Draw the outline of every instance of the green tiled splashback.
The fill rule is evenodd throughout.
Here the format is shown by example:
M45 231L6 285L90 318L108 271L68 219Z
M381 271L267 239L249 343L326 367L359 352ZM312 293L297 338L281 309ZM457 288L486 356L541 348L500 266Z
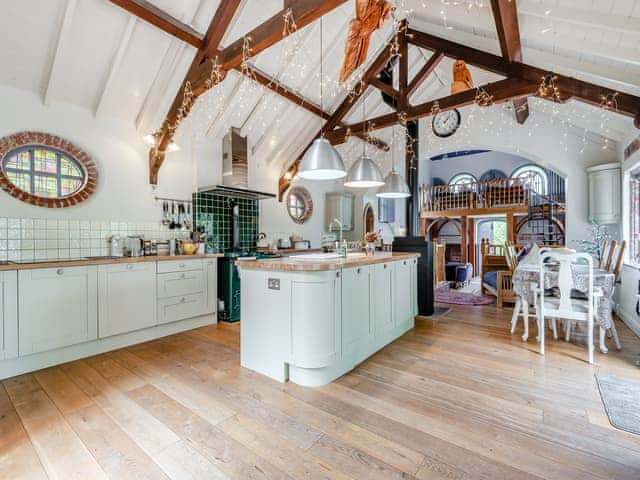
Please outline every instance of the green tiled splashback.
M230 202L234 201L240 206L240 248L244 250L255 250L258 231L259 211L258 201L224 196L203 192L193 193L194 222L196 227L204 227L207 237L206 252L212 252L232 249L231 212Z

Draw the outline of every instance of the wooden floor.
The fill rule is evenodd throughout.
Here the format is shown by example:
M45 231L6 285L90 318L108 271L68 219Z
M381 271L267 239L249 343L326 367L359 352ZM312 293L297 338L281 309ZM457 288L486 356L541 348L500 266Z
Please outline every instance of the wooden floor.
M596 355L596 366L585 364L586 348L549 339L546 357L539 356L533 339L524 344L518 335L509 335L509 311L488 307L454 307L450 313L435 320L419 320L415 329L330 386L314 389L281 384L239 367L239 325L224 325L204 328L4 381L0 388L0 478L113 479L135 478L214 479L380 479L409 478L432 479L640 479L640 437L613 429L608 423L592 374L599 371L640 379L640 369L633 365L640 351L640 341L619 323L624 351Z

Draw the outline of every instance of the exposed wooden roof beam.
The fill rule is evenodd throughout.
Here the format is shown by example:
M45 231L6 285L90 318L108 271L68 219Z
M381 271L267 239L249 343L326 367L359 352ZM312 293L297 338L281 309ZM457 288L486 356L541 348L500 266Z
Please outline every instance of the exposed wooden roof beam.
M319 136L324 132L330 132L336 127L341 125L344 118L348 113L353 105L364 93L374 77L376 77L385 66L391 57L392 51L392 47L389 42L378 55L363 75L361 80L339 105L331 116L320 130L314 137L314 139ZM280 202L284 193L289 187L297 171L302 155L300 155L288 169L286 174L280 177L278 189L279 193ZM301 151L304 153L314 140ZM366 133L362 131L358 136L362 136Z
M169 126L175 123L182 103L184 87L188 81L193 91L192 103L209 88L208 81L212 70L208 60L214 57L218 58L224 72L240 66L243 60L242 56L243 38L233 43L218 54L219 43L223 37L229 23L228 19L232 18L242 0L221 0L220 4L201 46L159 132L158 145L150 150L150 182L156 185L158 171L163 163L166 151L174 132ZM299 30L348 0L286 0L284 9L245 35L251 42L252 55L255 55L290 35L285 26L285 14L290 11Z
M522 62L522 50L518 19L518 14L516 2L512 0L491 0L491 5L496 26L497 33L503 57L511 62ZM513 103L516 119L521 125L525 122L529 115L529 108L527 98L519 99Z
M249 78L254 80L295 104L316 115L327 121L332 115L324 111L319 106L303 97L299 94L294 92L276 80L270 77L266 74L254 68L248 68ZM368 141L373 145L383 150L388 151L389 147L385 142L372 136ZM365 134L360 136L363 140L367 140Z
M416 120L432 115L436 109L440 112L466 106L475 102L476 90L472 89L415 106L410 106L407 111L406 121ZM538 88L538 83L518 78L510 78L487 84L482 87L488 94L493 96L493 103L500 103L526 97L535 94ZM365 132L369 128L376 130L391 127L399 122L398 113L394 112L334 130L326 137L335 144L344 143L349 136Z
M108 0L112 3L141 19L159 28L165 32L175 37L180 39L198 49L202 47L203 43L203 39L202 35L190 26L180 21L167 13L150 2L145 0Z
M400 95L399 91L393 88L393 86L383 82L378 78L374 77L369 81L370 85L385 93L387 95L395 99L397 99Z
M201 66L207 64L204 52L215 50L219 47L219 42L223 36L229 23L226 19L234 15L241 3L241 0L221 0L217 10L213 17L201 46L196 54L181 86L176 95L157 138L157 146L152 148L149 153L150 167L150 183L156 185L157 181L158 172L164 160L166 151L174 132L168 125L174 123L178 117L178 113L182 105L184 88L188 82L191 82L195 74Z
M634 118L636 126L640 127L640 97L620 92L616 92L612 89L558 74L522 63L509 61L499 56L409 28L408 33L410 42L422 48L442 51L445 55L455 58L464 59L467 63L503 76L521 79L539 84L545 75L552 74L555 78L563 101L573 98L598 106L602 103L602 95L612 95L617 94L616 99L618 108L617 112Z

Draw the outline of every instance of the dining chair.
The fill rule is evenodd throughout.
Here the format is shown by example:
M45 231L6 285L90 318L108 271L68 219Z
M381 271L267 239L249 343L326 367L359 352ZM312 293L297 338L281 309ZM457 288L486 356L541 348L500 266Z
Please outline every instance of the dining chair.
M593 259L590 255L583 253L562 253L552 250L545 250L540 257L540 287L537 292L539 296L537 312L538 316L540 353L544 356L545 348L545 318L550 317L554 319L561 318L572 322L583 322L587 324L588 355L588 362L593 364L594 354L594 348L593 329L596 318L597 304L597 298L602 297L602 290L594 287ZM579 262L586 263L588 270L588 289L586 299L577 299L571 297L574 286L572 267ZM558 295L549 295L543 286L549 284L544 280L549 276L558 274ZM557 268L557 272L552 270Z

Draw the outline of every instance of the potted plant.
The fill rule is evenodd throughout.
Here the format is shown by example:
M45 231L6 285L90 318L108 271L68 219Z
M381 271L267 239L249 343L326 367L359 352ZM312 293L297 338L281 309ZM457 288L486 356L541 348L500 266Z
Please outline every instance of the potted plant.
M380 230L376 232L375 231L366 233L365 236L365 251L367 256L373 256L375 253L376 245L380 238L381 231Z

